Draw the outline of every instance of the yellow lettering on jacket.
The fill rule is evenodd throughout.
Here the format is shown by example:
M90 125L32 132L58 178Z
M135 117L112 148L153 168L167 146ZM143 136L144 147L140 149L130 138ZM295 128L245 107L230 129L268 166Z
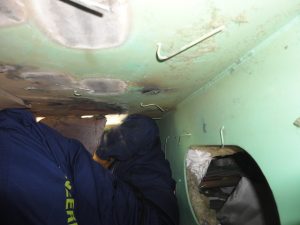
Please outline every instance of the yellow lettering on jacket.
M76 222L76 217L75 219L74 211L72 210L67 210L66 212L68 216L68 224L75 222Z
M65 208L67 216L67 221L69 225L78 225L77 222L75 215L74 208L75 210L75 202L74 198L73 198L71 193L72 187L71 182L66 178L67 179L65 183L65 189L66 197Z
M74 209L74 199L72 198L67 198L66 201L66 209Z

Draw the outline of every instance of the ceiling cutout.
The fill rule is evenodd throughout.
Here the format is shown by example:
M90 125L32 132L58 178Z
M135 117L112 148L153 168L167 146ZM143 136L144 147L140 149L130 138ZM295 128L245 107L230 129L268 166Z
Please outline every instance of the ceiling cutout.
M26 12L24 4L22 0L1 0L0 3L0 26L6 26L18 24L24 22L26 18Z
M49 35L53 39L63 45L71 48L92 49L97 49L114 47L120 45L125 41L128 34L130 21L129 14L129 5L127 0L91 0L87 1L69 0L32 0L33 13L39 27ZM101 5L104 11L98 10L97 12L95 6Z

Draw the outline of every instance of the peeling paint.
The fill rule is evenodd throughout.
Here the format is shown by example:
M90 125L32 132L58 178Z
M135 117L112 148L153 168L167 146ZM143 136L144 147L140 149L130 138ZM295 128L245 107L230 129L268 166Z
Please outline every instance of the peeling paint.
M80 82L80 88L81 88L88 91L88 93L92 94L101 95L105 95L109 94L110 95L121 94L125 92L127 87L127 85L124 81L116 79L100 78L88 78L90 79L85 79Z
M0 64L0 73L10 73L12 71L16 71L17 69L15 66L3 64Z
M32 105L33 111L46 115L78 114L82 114L82 112L102 114L121 113L128 111L124 105L115 103L116 100L109 99L106 97L122 94L127 90L127 86L126 82L117 79L99 78L89 78L82 80L76 80L71 75L54 71L43 71L39 68L28 66L15 65L0 63L0 87L4 87L9 90L13 90L13 94L20 97L27 103ZM72 96L76 92L81 94L78 96ZM98 99L100 94L104 98Z
M26 19L26 11L25 6L22 0L1 0L0 3L0 26L5 26L18 24L24 22Z
M151 79L144 79L138 82L132 83L130 83L131 88L132 87L136 87L133 89L136 90L142 94L152 96L162 94L167 94L176 92L177 90L176 88L168 87L165 86L160 77L155 78L157 77L152 76Z
M162 88L154 86L149 86L145 85L140 92L143 94L148 95L153 95L164 94L172 92L176 91L175 90L171 88Z
M162 92L161 91L159 88L151 87L144 87L141 91L141 93L146 94L152 95L156 95Z
M249 22L247 17L244 11L243 13L241 13L232 19L232 21L240 25L240 24L244 23L248 23Z
M37 86L34 88L44 88L48 90L58 90L73 89L75 82L71 77L64 74L53 73L47 72L24 72L19 75L20 78L25 80L30 81Z
M127 90L127 86L126 82L118 79L100 78L89 78L79 81L75 80L72 76L54 71L41 71L41 69L32 67L25 66L4 64L0 64L0 73L3 73L8 79L16 81L24 81L26 85L23 89L30 91L38 92L53 91L58 91L71 90L75 92L80 92L80 95L84 94L97 95L114 95L123 94Z

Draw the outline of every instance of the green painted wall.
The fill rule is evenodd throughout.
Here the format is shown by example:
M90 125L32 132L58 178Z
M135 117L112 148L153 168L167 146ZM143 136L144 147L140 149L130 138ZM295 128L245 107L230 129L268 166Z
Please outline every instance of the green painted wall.
M262 0L245 1L235 0L191 0L187 1L159 0L144 1L130 0L130 20L131 26L127 40L120 47L94 50L73 49L62 46L52 39L41 29L32 9L34 7L30 1L26 4L28 17L26 22L19 25L0 28L0 64L16 65L36 68L40 71L63 73L69 75L78 80L88 78L106 78L119 79L128 83L128 89L125 94L114 96L104 96L82 93L84 97L100 102L108 102L124 106L131 112L139 112L145 110L140 107L140 103L155 103L169 110L225 69L231 64L298 14L300 10L300 0ZM215 28L222 25L226 27L224 31L195 46L171 59L162 63L158 62L155 55L158 41L162 43L162 54L168 54L195 40ZM35 95L34 91L28 91L17 86L17 80L11 89L16 96L26 99ZM61 98L72 98L74 93L65 91L58 96L56 91L48 91L45 95L59 102ZM145 87L156 87L162 90L158 95L143 94L139 91ZM33 101L31 97L30 101L33 107L38 108L38 100ZM5 89L7 85L3 82L0 86ZM70 18L66 15L62 20ZM58 111L52 106L54 113Z
M187 98L176 107L178 108L165 116L164 120L160 121L161 132L163 143L167 136L171 136L166 144L167 154L172 166L174 177L178 182L177 193L181 211L181 225L189 225L196 224L190 211L184 179L184 157L190 145L217 145L221 142L219 133L220 127L225 126L225 144L239 146L246 150L258 163L266 177L274 194L279 210L282 225L300 225L300 162L300 128L295 127L293 123L300 115L300 16L279 30L270 37L231 66L214 80ZM179 143L179 136L187 132L192 136L182 136Z

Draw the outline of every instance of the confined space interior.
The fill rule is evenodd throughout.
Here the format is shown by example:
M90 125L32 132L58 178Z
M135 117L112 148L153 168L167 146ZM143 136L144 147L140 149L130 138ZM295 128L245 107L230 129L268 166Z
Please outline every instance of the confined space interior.
M232 71L254 55L251 50L298 14L300 6L297 0L291 0L290 5L282 1L256 1L243 2L232 0L226 2L211 0L189 0L188 4L184 1L156 1L143 2L136 0L94 0L90 1L74 0L1 0L0 5L0 88L23 101L26 106L31 105L32 111L40 115L62 115L69 114L80 115L84 113L105 115L110 113L137 112L159 118L168 112L176 110L176 106L193 93L217 80L220 74L227 69ZM8 104L1 103L0 107L4 108ZM160 106L160 111L154 104ZM152 104L148 107L140 106Z
M79 139L92 154L104 129L106 115L140 113L155 118L160 126L162 138L168 142L168 156L176 181L181 180L186 171L193 216L200 222L195 223L189 207L185 188L179 181L177 194L181 212L181 225L217 224L238 216L228 214L228 210L247 220L237 212L236 201L246 204L252 203L258 219L269 225L279 225L277 210L272 193L261 171L251 157L242 149L232 146L224 146L231 153L211 153L216 146L195 146L208 161L204 163L202 175L184 169L182 163L187 147L192 144L211 145L218 143L217 132L223 124L228 128L229 144L244 146L260 165L273 191L278 207L282 225L299 225L300 195L295 177L299 176L297 157L293 157L294 162L282 168L282 160L290 160L291 156L298 155L300 121L299 116L299 78L299 48L300 0L254 0L250 1L230 0L155 0L149 1L129 0L0 0L0 108L28 108L37 116L46 117L43 121L68 137ZM183 132L188 132L194 135L186 136L177 145L175 138ZM254 201L241 201L244 189L253 194L244 197ZM250 219L248 224L243 221L241 225L252 225ZM94 116L83 120L81 116ZM96 3L87 6L84 2ZM251 173L247 166L254 168Z
M259 167L251 156L244 150L236 146L226 146L222 147L216 146L191 146L186 157L186 179L190 203L193 210L195 219L202 225L241 225L257 225L280 224L277 208L272 192L266 180Z

